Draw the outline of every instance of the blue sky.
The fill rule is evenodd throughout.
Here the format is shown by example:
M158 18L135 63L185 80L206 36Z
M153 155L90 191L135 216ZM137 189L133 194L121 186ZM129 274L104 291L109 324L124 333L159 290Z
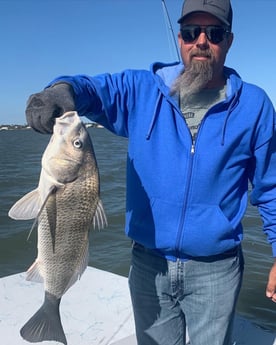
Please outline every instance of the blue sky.
M161 0L0 0L0 97L1 101L0 124L25 124L25 106L28 96L43 89L46 84L57 76L67 74L87 74L92 75L107 72L118 72L127 68L140 68L147 69L152 62L157 61L169 62L177 60L177 56L173 47L164 15ZM236 37L227 59L227 65L237 70L244 80L256 84L265 89L272 101L276 106L275 58L276 54L276 27L275 22L276 0L231 0L234 11L233 31ZM180 16L182 0L165 0L176 36L178 31L177 20Z

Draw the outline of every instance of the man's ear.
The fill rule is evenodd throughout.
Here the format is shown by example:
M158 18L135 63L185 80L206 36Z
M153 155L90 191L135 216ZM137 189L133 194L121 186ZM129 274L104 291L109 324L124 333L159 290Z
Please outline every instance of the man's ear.
M231 47L234 39L234 34L232 32L228 35L227 39L228 47L227 46L227 50L228 52Z

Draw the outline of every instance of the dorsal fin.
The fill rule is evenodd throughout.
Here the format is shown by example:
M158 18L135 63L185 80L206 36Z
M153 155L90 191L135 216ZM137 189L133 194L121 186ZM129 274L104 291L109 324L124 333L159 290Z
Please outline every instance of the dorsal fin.
M100 199L99 199L96 210L95 214L93 218L93 226L95 230L96 226L98 229L101 229L108 225L107 218L104 210L103 205Z

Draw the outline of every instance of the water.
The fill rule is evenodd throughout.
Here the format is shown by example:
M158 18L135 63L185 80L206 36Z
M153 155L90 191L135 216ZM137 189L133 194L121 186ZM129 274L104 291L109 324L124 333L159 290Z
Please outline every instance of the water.
M49 136L39 134L31 130L16 130L12 131L0 131L0 277L24 271L31 265L36 256L36 235L35 230L27 242L27 238L32 225L32 221L17 221L10 219L7 215L9 208L22 196L36 187L39 177L41 156L49 140ZM89 128L89 132L92 138L99 166L101 177L101 195L108 218L109 226L103 230L91 232L90 243L90 260L89 265L111 272L127 276L130 262L130 251L131 245L130 240L124 236L125 182L125 167L127 144L127 140L116 136L103 129ZM246 262L244 280L238 304L238 312L252 320L260 326L271 329L276 330L276 305L265 297L265 290L268 274L273 261L270 248L263 233L260 219L256 209L249 205L244 221L245 233L245 239L243 245Z

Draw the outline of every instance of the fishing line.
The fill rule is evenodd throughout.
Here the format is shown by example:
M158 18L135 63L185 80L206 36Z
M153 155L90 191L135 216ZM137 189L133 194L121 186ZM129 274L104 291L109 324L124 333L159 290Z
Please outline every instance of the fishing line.
M163 11L165 22L167 23L167 27L169 31L169 33L171 37L171 41L173 44L178 60L179 62L180 60L180 58L179 51L175 36L173 28L171 22L168 10L166 5L165 0L161 0ZM169 41L170 43L170 40Z

